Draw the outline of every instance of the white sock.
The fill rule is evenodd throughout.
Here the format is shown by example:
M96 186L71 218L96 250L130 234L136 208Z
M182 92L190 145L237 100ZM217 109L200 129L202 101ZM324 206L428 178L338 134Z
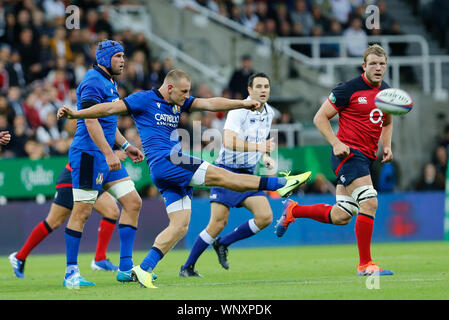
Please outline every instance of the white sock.
M214 242L215 239L210 236L206 230L205 228L199 235L203 241L210 245Z

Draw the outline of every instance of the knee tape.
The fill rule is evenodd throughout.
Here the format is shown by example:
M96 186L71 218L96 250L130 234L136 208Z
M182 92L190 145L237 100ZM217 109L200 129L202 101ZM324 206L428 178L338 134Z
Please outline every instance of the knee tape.
M205 184L205 180L207 169L210 164L209 162L204 161L195 172L189 184L189 186L201 186Z
M191 210L191 200L189 196L184 196L183 198L176 201L172 203L166 207L166 210L168 214L174 212L182 210Z
M357 188L353 191L352 196L358 203L369 200L369 199L377 197L377 192L372 185L365 185L367 186L362 186Z
M114 198L119 199L125 195L135 190L134 182L131 180L125 180L115 184L108 189L106 191L114 197Z
M338 207L347 213L351 217L358 214L359 210L359 206L358 204L353 197L349 196L341 195L337 195L336 197L337 205Z
M76 202L82 202L87 203L94 204L98 196L98 190L88 189L72 189L73 197L73 201Z

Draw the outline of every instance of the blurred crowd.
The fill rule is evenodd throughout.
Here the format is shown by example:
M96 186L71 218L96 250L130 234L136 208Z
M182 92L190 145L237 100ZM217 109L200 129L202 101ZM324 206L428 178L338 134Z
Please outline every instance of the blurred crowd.
M441 134L437 139L436 143L434 144L433 151L431 155L421 170L421 173L417 181L415 186L415 190L423 191L438 190L444 190L445 188L448 161L449 139L449 124L447 124Z
M382 0L276 0L272 1L262 0L195 0L199 4L205 6L219 14L237 22L249 29L269 38L286 37L309 37L332 36L342 36L347 39L346 44L349 56L361 56L368 43L366 35L398 35L402 33L400 24L388 13L386 1ZM365 13L368 5L375 5L379 8L380 20L380 27L372 28L365 23L366 18L372 13ZM321 45L321 57L332 57L339 56L340 46L336 43ZM391 46L391 55L405 55L407 43L396 43ZM292 48L306 55L311 56L311 46L307 44L293 44ZM186 1L178 0L186 6L191 0Z
M412 0L415 15L421 18L426 27L427 31L431 33L434 38L438 40L440 46L446 50L449 54L449 2L445 0Z
M113 39L124 43L129 66L125 74L118 78L120 95L124 96L138 89L146 89L158 84L165 74L172 66L166 61L157 60L152 57L151 49L142 33L133 33L129 30L115 33L109 18L109 8L101 5L102 1L18 0L0 1L0 130L9 130L13 137L11 143L1 149L0 156L5 158L18 157L27 157L34 159L57 155L66 155L76 128L76 121L56 121L56 110L63 105L76 106L76 88L88 70L95 62L95 52L98 42L105 39ZM80 25L78 29L70 29L66 27L66 6L76 4L79 8ZM112 2L113 7L133 3L124 0Z
M2 0L0 4L0 131L8 130L12 136L11 143L0 148L0 158L26 157L33 159L67 154L76 129L76 120L56 121L56 111L62 104L76 108L76 87L95 62L95 52L98 42L105 39L111 39L123 42L126 58L125 72L116 78L121 98L137 90L147 90L160 85L168 71L176 67L176 62L170 55L156 57L143 32L136 33L128 29L116 31L111 23L110 10L122 5L139 5L130 0L114 0L106 7L101 0L90 1L34 0ZM266 36L311 36L343 34L354 27L354 21L359 21L365 7L371 1L357 0L315 0L263 1L197 0L201 4ZM182 114L179 127L192 136L197 125L201 136L196 146L190 141L182 141L184 148L199 150L206 146L217 148L221 142L203 133L209 130L223 130L226 113L198 113ZM221 96L231 98L246 98L248 77L254 72L251 55L243 55L241 59L241 65L232 73L227 86L221 91ZM140 139L133 121L129 116L119 116L119 129L131 144L141 147ZM319 174L314 183L300 192L335 193L334 184ZM399 32L397 23L386 14L384 1L375 1L381 10L382 29L374 32L383 33ZM80 10L80 28L67 30L65 23L67 15L65 9L70 4L77 5ZM216 95L207 83L199 83L192 88L192 95L206 98ZM290 110L278 110L273 123L295 123ZM444 170L437 163L443 163L441 151L435 151L434 167L438 171ZM151 197L158 193L150 186L142 192ZM279 136L279 147L285 146L287 137L281 132ZM359 32L372 34L373 30L366 30L364 24L358 23ZM446 137L449 142L449 129Z

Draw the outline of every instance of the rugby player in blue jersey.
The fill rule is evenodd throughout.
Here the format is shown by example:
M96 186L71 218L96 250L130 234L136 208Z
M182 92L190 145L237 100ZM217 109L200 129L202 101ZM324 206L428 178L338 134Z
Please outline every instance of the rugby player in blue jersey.
M87 109L75 111L65 106L58 110L58 118L98 118L118 114L130 114L135 121L142 143L152 179L165 200L165 204L169 219L169 225L156 238L153 246L141 263L132 269L132 274L141 285L148 288L154 288L152 273L157 264L162 258L187 232L191 214L191 200L193 192L193 186L223 187L234 191L241 192L252 190L277 190L281 197L286 197L309 178L310 173L284 177L261 177L249 174L238 174L216 166L197 158L182 153L177 129L181 112L192 110L225 111L242 108L254 110L260 107L260 102L253 100L236 100L219 97L209 98L197 98L190 96L191 80L187 73L181 70L172 70L167 74L161 87L146 91L139 91L119 101L99 104Z
M122 206L121 216L119 222L120 252L120 261L117 281L132 281L131 270L133 266L132 257L132 250L142 201L125 169L121 165L120 160L112 149L115 144L125 151L129 158L134 162L141 162L144 158L143 154L135 147L130 145L117 129L117 115L109 115L98 119L78 120L76 132L69 151L69 164L72 169L73 209L65 230L65 235L67 266L63 286L70 288L77 288L81 286L94 286L94 283L86 280L81 276L78 266L78 254L83 228L91 212L100 190L105 190L118 200ZM115 41L106 40L99 43L96 52L96 59L97 63L94 68L88 71L76 90L78 110L86 110L98 103L120 101L116 83L112 77L122 73L124 66L124 50L121 44Z

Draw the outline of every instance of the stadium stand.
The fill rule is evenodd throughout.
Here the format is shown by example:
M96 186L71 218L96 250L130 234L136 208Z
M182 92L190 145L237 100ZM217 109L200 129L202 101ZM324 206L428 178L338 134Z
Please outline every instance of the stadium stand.
M402 1L346 0L233 1L229 0L168 1L70 1L52 0L19 1L11 0L0 4L0 119L0 129L10 131L15 138L9 145L1 148L0 158L29 157L33 158L66 155L75 130L74 121L54 121L56 109L63 104L75 106L75 88L87 70L95 61L94 55L96 44L101 39L109 38L124 42L127 59L126 72L118 78L119 90L122 97L138 90L145 90L160 85L165 74L173 67L184 68L193 75L193 94L200 97L210 94L232 95L232 74L239 69L240 58L244 56L253 60L253 68L271 74L273 78L273 104L280 109L277 124L286 147L304 144L325 144L311 123L311 117L332 86L358 72L359 59L349 60L352 55L357 56L361 53L347 45L345 36L351 35L351 45L356 34L361 48L378 39L380 43L387 46L392 57L391 84L414 90L418 104L426 102L439 117L426 119L426 125L420 126L419 111L398 123L395 133L402 170L431 161L426 155L432 152L430 140L438 134L434 128L449 121L444 108L447 97L447 59L442 54L448 50L447 32L442 32L448 10L434 11L446 2L435 0L406 2ZM192 120L203 120L203 129L222 126L223 114L205 114L184 115L183 125L190 128ZM380 29L370 29L360 20L366 18L365 8L371 4L377 4L380 14ZM67 16L65 9L68 5L76 5L80 10L80 29L67 29L64 24ZM120 117L120 130L139 145L133 122L127 117ZM418 147L409 142L402 143L409 132L406 127L421 128L414 132ZM410 33L411 24L420 25L422 38L414 37ZM408 189L411 182L417 179L418 172L415 177L403 177L400 188ZM285 124L280 115L287 112L291 118ZM431 53L439 54L435 59L426 52L429 43ZM111 22L119 17L121 22L118 27ZM424 12L420 20L413 13ZM420 64L413 61L423 61L423 57L430 62ZM399 41L388 36L399 36L404 40ZM212 38L210 34L221 34ZM416 146L421 152L415 152Z

